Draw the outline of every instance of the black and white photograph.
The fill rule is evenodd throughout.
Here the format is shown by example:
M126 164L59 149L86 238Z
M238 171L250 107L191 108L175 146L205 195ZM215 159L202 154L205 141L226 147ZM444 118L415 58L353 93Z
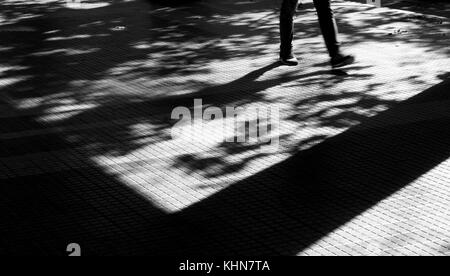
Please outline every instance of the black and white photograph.
M0 0L0 256L34 256L87 257L124 256L166 257L165 269L178 274L252 271L263 274L278 271L282 257L337 256L450 256L450 0ZM151 257L148 264L162 265L164 261ZM303 258L288 258L291 263Z

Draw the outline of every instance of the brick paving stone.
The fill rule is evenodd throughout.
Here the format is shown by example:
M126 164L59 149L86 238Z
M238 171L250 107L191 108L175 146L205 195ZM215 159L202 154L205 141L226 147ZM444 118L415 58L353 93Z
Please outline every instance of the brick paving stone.
M297 15L296 52L303 62L297 68L281 67L276 62L278 47L278 1L260 0L246 2L201 0L190 3L169 4L158 1L104 1L102 5L87 4L81 9L56 0L28 3L17 0L4 0L0 5L0 179L0 255L64 255L68 243L79 243L86 255L397 255L450 255L449 122L449 6L445 3L419 4L413 0L389 2L379 9L360 1L333 1L345 50L357 55L358 62L344 70L329 70L327 56L311 1L305 0ZM260 142L226 143L216 137L235 137L235 131L214 121L204 122L203 131L186 127L182 137L172 137L171 132L176 122L170 115L176 106L194 109L194 99L201 99L206 107L280 109L279 135L281 144L276 152L265 152Z

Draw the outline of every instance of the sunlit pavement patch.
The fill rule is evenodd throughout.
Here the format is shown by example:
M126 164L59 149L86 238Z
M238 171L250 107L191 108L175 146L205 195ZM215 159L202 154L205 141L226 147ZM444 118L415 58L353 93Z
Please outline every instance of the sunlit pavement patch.
M278 15L271 1L241 2L237 7L230 2L202 1L198 7L202 15L196 9L154 7L143 1L131 1L124 4L96 7L96 16L85 15L83 9L63 9L61 13L50 15L65 18L56 25L42 27L43 41L24 41L24 45L38 45L19 68L1 71L0 84L22 117L31 117L40 124L3 124L2 139L14 145L0 161L4 172L0 179L58 174L63 171L75 171L73 190L79 188L96 198L112 193L121 186L132 188L164 214L182 214L242 183L242 194L248 193L245 183L275 165L342 133L418 94L442 80L450 62L445 41L435 39L432 33L449 32L446 23L387 8L378 9L337 1L336 8L346 51L357 54L358 63L339 72L329 70L327 56L313 10L300 10L298 16L296 50L303 63L297 68L271 66L276 60L278 48ZM448 234L441 231L449 223L447 204L448 162L444 162L431 171L362 214L300 253L305 255L324 254L440 254ZM220 127L211 122L206 133L193 133L198 139L171 139L170 130L174 123L169 114L178 106L190 107L193 98L203 98L206 106L226 107L282 106L280 115L280 150L272 155L261 154L257 143L226 144L206 139L220 133ZM258 193L270 195L276 187L271 185L283 178L283 172L275 172L256 180ZM22 142L20 146L13 144L14 139L45 141L49 135L58 135L64 143L46 145L45 151ZM434 221L437 230L419 229L416 221ZM4 113L1 118L9 122L20 121L16 113ZM5 47L2 55L16 56L15 48ZM254 202L267 206L280 204L272 198L267 202ZM267 221L268 226L283 227L283 223ZM423 122L422 117L406 121L410 124ZM133 205L135 201L127 199L116 203ZM91 175L92 164L101 169ZM419 237L427 233L431 235L425 242ZM295 202L299 200L293 195L285 200ZM136 223L143 217L128 217ZM399 122L391 119L392 126L401 126ZM100 184L106 178L115 182ZM404 213L411 213L413 218L404 217ZM421 106L417 111L429 110Z

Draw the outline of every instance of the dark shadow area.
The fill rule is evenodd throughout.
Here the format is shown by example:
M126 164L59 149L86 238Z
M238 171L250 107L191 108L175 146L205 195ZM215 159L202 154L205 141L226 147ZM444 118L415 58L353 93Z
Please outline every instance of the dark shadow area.
M168 4L153 1L137 2L115 1L113 6L90 10L70 10L61 6L1 4L3 14L12 24L0 27L0 63L11 68L0 71L1 79L14 81L1 87L0 106L8 116L0 117L2 135L49 129L63 129L56 134L26 135L15 138L1 138L0 153L6 165L1 168L0 203L0 254L63 254L67 243L81 243L85 255L161 255L172 254L227 255L296 254L383 199L407 185L449 157L449 115L439 102L448 102L448 74L442 75L443 83L402 104L356 93L319 96L300 100L293 105L299 109L326 101L334 103L347 99L360 99L353 103L339 106L346 111L329 116L318 112L310 117L292 116L293 123L316 118L323 127L347 127L356 122L361 125L247 179L175 215L169 215L120 181L119 176L106 173L90 159L98 155L124 155L155 142L167 140L166 132L176 123L169 118L175 106L192 107L194 98L201 97L205 104L223 108L228 105L238 106L256 102L271 103L261 92L285 82L295 81L298 87L311 82L321 83L324 89L351 79L368 80L372 75L358 73L358 67L351 67L356 73L320 69L311 73L299 74L285 73L278 78L259 80L261 76L278 66L275 62L232 81L218 86L210 81L183 83L191 92L181 95L168 92L162 97L127 90L126 81L143 78L156 79L174 75L189 76L209 73L205 65L234 58L252 59L266 54L261 45L278 43L277 33L263 17L257 25L234 18L252 5L248 3L239 8L211 10L200 1ZM223 160L224 156L255 150L255 145L232 147L223 143L216 149L224 154L213 160L191 155L174 160L174 167L187 167L193 171L206 171L210 165L222 165L222 174L240 171L252 158L230 166ZM96 105L71 117L52 123L37 123L43 115L65 115L54 110L61 101L74 105ZM354 112L355 107L397 106L371 119ZM416 43L430 50L440 50L447 42L431 35ZM366 41L389 41L392 37L365 33L354 35L355 43ZM53 151L68 170L56 170L43 153ZM13 158L36 153L33 167L21 167ZM133 125L146 123L154 127L152 132L139 137L132 131ZM317 24L303 23L303 38L319 36ZM113 86L101 86L110 80L129 94L107 93ZM363 22L368 26L390 22L391 18L378 18ZM240 47L243 39L258 39L253 47ZM213 15L231 18L229 22L212 21ZM31 105L13 108L15 101L27 101ZM298 144L327 139L320 135ZM354 27L344 21L342 30L354 31ZM236 38L225 46L217 42L232 37ZM374 89L379 83L369 83L367 90ZM267 7L257 6L254 11L267 11ZM83 125L98 124L94 131ZM145 80L139 87L146 91ZM419 109L423 105L437 108ZM183 8L172 10L166 6ZM72 155L63 152L71 149Z
M168 216L149 201L124 185L113 175L108 175L87 158L85 153L74 151L70 154L54 152L60 162L66 166L66 170L51 170L56 164L51 164L43 148L47 146L53 150L59 147L70 147L57 135L44 135L0 140L0 155L2 162L0 184L0 255L67 255L66 248L69 243L75 242L81 245L83 255L158 255L161 251L151 251L152 248L163 248L177 241L172 239L175 228L168 220ZM35 164L33 168L15 165L14 157L25 154L27 147L36 150L40 149L44 153L35 157ZM8 126L15 127L7 120L0 118L3 133L7 132ZM37 128L43 127L35 122L23 120L21 122ZM11 177L18 174L23 177ZM10 162L4 159L10 157Z
M362 124L307 151L302 152L286 161L240 182L225 190L185 210L170 216L160 211L147 200L126 187L113 176L105 174L81 154L77 156L84 164L82 168L1 180L1 254L51 254L62 255L68 242L77 242L83 245L85 255L97 254L106 255L112 254L179 255L187 254L210 255L271 255L276 254L291 255L299 252L353 218L410 183L450 157L450 139L448 103L450 82L446 80L442 83L384 113L367 120ZM14 156L17 141L10 139L2 139L1 144L2 157ZM45 137L47 142L56 145L64 142L56 136ZM43 141L21 140L24 145L40 147ZM74 157L61 157L61 161L70 165ZM44 166L48 162L44 159L39 162Z

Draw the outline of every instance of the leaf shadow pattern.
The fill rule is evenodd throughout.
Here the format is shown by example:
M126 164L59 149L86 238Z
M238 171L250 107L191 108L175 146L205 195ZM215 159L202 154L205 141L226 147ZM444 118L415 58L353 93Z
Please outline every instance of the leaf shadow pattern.
M265 28L248 24L232 25L243 21L237 16L248 10L213 11L209 14L204 5L196 2L181 11L155 7L140 1L115 1L115 5L93 10L75 11L59 6L34 5L35 18L24 14L21 20L14 21L2 34L0 62L9 68L1 72L2 81L12 81L2 87L8 97L7 102L21 107L12 112L20 114L19 119L4 120L4 133L27 129L38 130L53 128L60 131L57 136L2 141L3 152L13 155L24 155L28 149L32 153L48 141L53 141L47 150L75 148L83 151L76 156L84 164L81 168L64 173L43 174L39 177L42 182L53 184L50 188L35 184L36 177L14 178L3 183L2 199L8 207L2 213L2 221L22 222L8 225L10 232L1 236L3 244L9 239L25 246L15 249L9 244L7 251L26 252L26 242L34 243L32 248L41 253L61 246L68 237L74 240L83 239L85 244L99 245L100 250L88 253L157 254L196 253L201 254L295 254L422 174L448 157L447 116L430 123L402 124L399 129L384 125L394 118L405 119L403 113L394 110L375 118L355 112L353 108L394 107L398 101L389 101L359 92L317 96L295 100L289 120L295 122L310 120L326 127L347 128L357 123L365 124L307 151L298 153L296 147L306 143L318 144L330 136L321 135L299 140L289 152L294 156L285 162L237 183L224 191L172 216L166 214L141 196L126 188L117 175L108 175L89 159L98 155L124 155L154 143L168 140L167 131L176 123L170 120L170 114L175 106L192 106L192 98L201 97L208 104L223 108L229 105L243 105L256 102L272 103L263 92L284 83L294 82L292 88L321 83L323 90L354 79L370 80L371 74L323 70L304 73L284 73L275 78L257 80L277 67L273 64L260 68L237 80L220 85L210 81L190 82L189 93L152 97L133 90L125 81L132 79L169 77L178 74L188 78L196 74L209 74L209 70L206 65L235 58L251 59L267 54L267 49L259 46L277 43L275 27L260 37ZM187 167L192 172L204 172L210 177L239 171L251 160L260 156L249 157L231 165L224 160L226 156L254 150L256 145L221 145L216 148L222 155L207 160L195 155L185 155L174 161L174 167ZM352 33L356 43L393 40L388 36L355 32L350 20L342 23L344 32ZM436 41L434 35L425 35L421 42L405 37L405 41L432 51L442 51L445 40ZM345 111L335 115L321 111L298 115L304 109L308 109L328 101ZM446 96L436 90L449 90L446 83L411 101L447 100ZM213 25L229 15L231 22L221 22L235 27L219 35ZM303 38L315 38L319 33L312 23L304 22ZM2 12L13 14L26 9L28 5L7 5L9 1L2 4ZM381 25L392 20L380 17L363 20L365 26ZM219 20L193 18L192 14L198 7L204 15L220 15ZM25 240L20 240L21 229L41 229ZM82 106L71 116L64 118L66 111L56 111L62 107ZM56 122L39 124L35 122L48 115L61 116ZM258 41L244 52L238 45L245 39ZM134 127L139 124L151 125L151 129L139 134ZM70 236L58 231L68 225L82 225L81 230L70 226ZM146 8L163 11L162 15L137 12ZM227 46L217 42L234 36L237 40ZM143 84L137 88L152 94L159 86L148 88ZM111 202L125 203L126 208L108 207ZM38 162L46 170L51 170L51 165L43 159ZM104 83L111 82L120 87L117 93ZM377 88L378 83L369 82L368 91ZM128 32L117 31L116 26L127 26ZM365 131L365 127L379 131L382 124L380 134ZM72 159L61 157L64 164L71 164ZM39 234L50 243L39 242ZM344 99L355 100L350 104L340 102ZM427 143L431 144L431 149L418 146ZM253 11L267 13L267 7ZM174 17L187 24L174 23ZM377 174L362 183L360 179ZM444 142L432 144L430 138ZM114 236L106 231L109 226L113 231ZM369 150L364 144L374 145ZM83 109L84 104L94 108ZM334 164L344 164L339 169ZM130 237L140 238L130 242ZM86 221L77 214L84 214ZM95 222L104 224L98 228Z
M256 47L248 48L236 47L241 40L237 39L235 43L227 46L216 42L230 37L243 38L249 40L258 37L258 45L277 44L276 28L267 33L264 39L258 36L264 26L255 27L250 20L247 26L241 25L229 29L220 37L216 32L226 30L221 25L233 25L233 17L227 23L211 19L196 19L195 15L218 15L222 18L231 17L236 10L208 10L202 1L174 2L169 4L172 9L154 1L114 1L113 5L91 10L69 10L57 5L51 8L51 16L26 18L14 25L35 29L26 36L17 36L15 32L6 33L4 46L14 46L11 50L1 52L2 60L16 68L3 72L3 78L15 78L19 76L25 78L8 87L10 97L17 101L39 101L25 111L30 114L45 115L60 107L66 101L73 105L92 105L96 107L57 123L56 127L66 128L75 127L90 121L98 123L120 121L94 134L81 131L69 137L89 148L96 148L98 153L118 155L125 154L149 143L168 139L167 130L174 125L168 120L172 108L179 105L190 106L193 98L204 97L206 103L220 107L262 101L268 101L261 92L282 83L293 81L294 77L252 82L252 73L242 78L223 85L191 82L191 87L202 86L206 88L186 94L185 100L168 95L167 99L156 99L130 89L122 96L122 91L108 92L114 88L101 85L108 81L119 85L124 80L147 78L162 78L176 74L189 76L198 73L209 73L203 65L238 57L256 57L264 54L264 48ZM299 76L306 80L298 85L320 83L323 89L328 89L343 81L354 78L370 79L370 75L349 74L345 72L323 70ZM316 23L303 22L301 28L304 39L319 36ZM392 39L376 35L356 32L352 35L356 43L369 40ZM152 134L137 135L133 128L137 123L152 124ZM343 122L348 114L350 121L358 121L364 117L349 111L341 114ZM370 17L364 22L367 26L380 24L388 20ZM355 104L376 106L376 99L365 97ZM127 32L113 31L117 25L126 26ZM55 29L64 14L64 28ZM344 33L350 25L344 20L341 25ZM263 11L268 7L261 4L254 12ZM150 10L150 20L147 13L135 13L146 8ZM300 101L298 105L312 103L313 99ZM370 83L367 90L373 90L378 83ZM83 68L81 72L74 73L74 68ZM5 5L5 10L19 7ZM300 116L292 116L296 121L301 121ZM145 81L140 90L146 90ZM152 86L150 94L158 89ZM432 46L431 41L426 41L428 47ZM333 76L324 80L323 75ZM353 106L341 106L349 110ZM253 74L259 74L257 69Z
M449 101L448 90L450 83L445 81L392 109L366 120L361 124L308 150L302 152L277 165L240 182L209 198L176 214L177 219L186 227L183 233L188 238L181 246L180 252L203 255L224 255L232 254L248 256L255 255L295 255L382 200L408 185L421 176L450 157L449 132L446 127L450 117L444 106ZM354 252L351 248L359 245L340 244L341 253ZM414 120L416 112L420 112L420 119ZM216 243L204 239L204 237L213 238ZM429 109L430 104L436 109ZM367 254L371 252L360 249Z

